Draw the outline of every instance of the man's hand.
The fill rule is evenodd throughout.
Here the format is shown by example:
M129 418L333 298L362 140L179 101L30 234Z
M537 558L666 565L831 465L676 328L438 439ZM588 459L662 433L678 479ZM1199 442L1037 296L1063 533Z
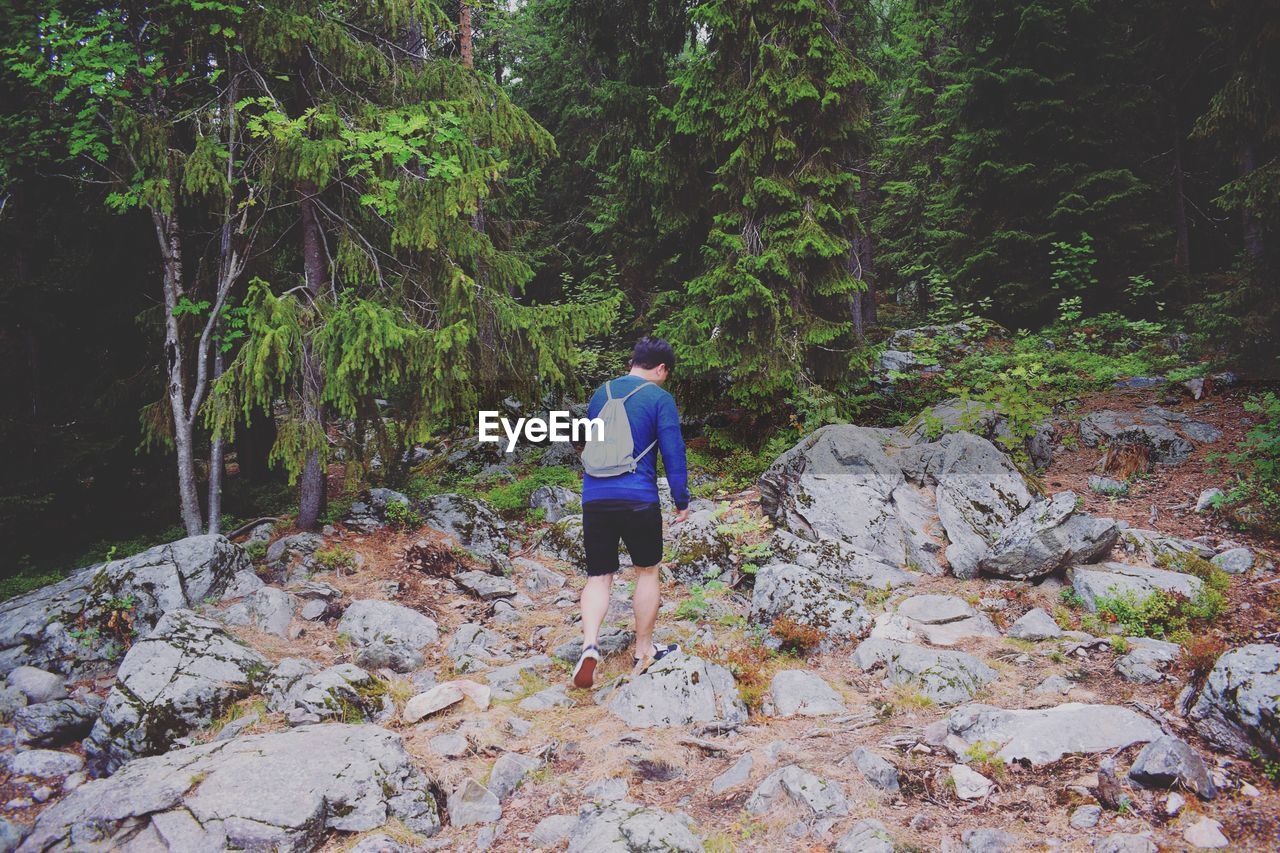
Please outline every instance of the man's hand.
M673 524L681 524L687 520L690 512L688 508L676 511L673 520Z

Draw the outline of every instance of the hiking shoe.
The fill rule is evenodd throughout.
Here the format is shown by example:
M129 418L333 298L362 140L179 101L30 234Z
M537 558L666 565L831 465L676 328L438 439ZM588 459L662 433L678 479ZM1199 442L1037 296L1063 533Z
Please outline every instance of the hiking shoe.
M585 645L575 667L572 676L572 684L576 687L582 689L590 689L594 684L594 674L600 659L600 650L595 644Z
M653 664L669 655L679 652L681 647L675 643L662 646L652 644L652 654L644 657L634 657L634 664L632 675L637 676L647 671Z

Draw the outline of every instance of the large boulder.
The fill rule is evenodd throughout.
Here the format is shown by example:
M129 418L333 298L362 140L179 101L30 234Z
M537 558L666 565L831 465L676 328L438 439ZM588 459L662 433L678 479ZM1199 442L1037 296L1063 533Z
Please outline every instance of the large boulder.
M1126 522L1120 522L1120 530L1116 545L1122 552L1140 561L1152 564L1166 560L1179 558L1186 554L1191 554L1206 560L1214 556L1214 549L1195 541L1152 530L1128 527Z
M1076 566L1068 569L1068 577L1075 593L1090 611L1096 611L1100 598L1128 597L1143 600L1157 591L1173 592L1190 598L1195 596L1202 587L1202 581L1195 576L1178 572L1112 562L1088 566Z
M633 728L675 727L697 722L723 721L742 722L747 718L746 708L740 697L732 674L721 666L691 655L678 654L667 656L650 667L647 672L622 685L605 701L609 710Z
M1036 469L1047 469L1053 458L1053 425L1049 419L1036 425L1032 434L1025 437L1016 436L1011 429L1007 414L1000 405L973 399L952 398L923 411L902 429L916 441L931 441L947 433L968 432L978 435L1007 450L1021 448Z
M230 849L310 851L320 846L329 830L352 833L370 831L396 818L414 832L430 836L439 830L440 820L427 778L415 767L397 735L376 726L333 723L213 742L131 762L110 778L80 786L39 816L21 851L107 851L116 849L206 851Z
M363 599L352 602L347 608L337 626L338 634L347 638L355 648L375 647L386 652L381 656L392 662L399 661L410 668L414 660L421 661L417 654L424 646L438 642L439 630L436 622L423 614L408 607L390 602L372 599Z
M546 529L538 546L539 552L544 556L570 564L576 567L585 567L585 549L583 539L583 517L579 514L567 516L552 524Z
M685 583L699 583L714 579L731 569L734 564L732 539L720 531L721 524L715 510L700 510L690 514L687 520L676 528L673 554L667 565L676 580Z
M834 584L847 587L852 584L879 591L883 591L917 583L921 577L918 573L905 570L877 555L861 549L832 536L822 535L815 541L803 539L784 530L775 530L769 541L771 550L778 562L790 563L813 571Z
M0 603L0 673L7 673L22 664L77 677L113 667L131 637L147 634L167 611L197 607L209 597L216 598L235 574L252 566L244 550L221 535L203 535L161 545L128 558L88 567L57 583Z
M823 573L792 564L778 563L759 569L753 590L750 610L752 621L769 624L779 617L787 617L800 624L815 628L831 641L848 640L859 636L871 622L871 617L860 601L851 594L849 585L836 583Z
M1082 420L1079 428L1081 439L1086 446L1136 444L1147 447L1152 462L1167 465L1178 465L1187 461L1196 443L1212 443L1222 436L1216 428L1191 419L1186 415L1150 405L1139 412L1106 410L1091 413Z
M952 646L960 641L977 637L999 637L999 631L988 617L957 596L936 594L914 595L900 603L893 614L883 614L877 618L877 626L871 633L871 638L883 636L889 639L910 641L919 636L932 646Z
M773 714L780 717L801 716L822 716L847 713L847 709L841 696L821 677L807 670L794 669L777 672L771 681L769 696Z
M1149 742L1163 735L1160 727L1148 718L1130 709L1116 706L1067 703L1056 707L1038 710L1008 710L981 704L966 705L951 712L947 722L950 733L970 744L985 742L999 746L997 756L1007 763L1020 762L1038 765L1050 763L1070 754L1091 754L1122 749L1133 744Z
M758 815L773 811L784 797L807 809L814 818L838 817L847 814L849 809L848 802L839 784L823 778L796 765L788 765L772 773L761 782L747 800L744 807L749 814Z
M622 801L595 803L584 806L575 825L569 833L568 853L701 853L704 849L702 842L691 829L689 819L680 813L675 815L650 807Z
M195 729L210 725L231 703L251 694L265 679L270 665L261 655L232 638L219 625L188 610L175 610L165 615L147 637L133 645L122 662L99 719L85 742L85 751L95 772L107 775L132 758L160 753Z
M872 638L862 642L854 652L853 663L862 671L873 671L882 667L886 670L886 680L889 685L907 687L917 690L925 697L939 705L952 705L971 700L985 685L997 680L998 673L974 655L959 651L927 648L887 639Z
M411 504L410 498L402 493L388 488L372 488L362 499L353 503L347 515L343 520L343 524L349 528L368 533L386 526L388 507L393 504L400 504L408 508Z
M970 578L977 576L979 562L1007 524L1031 503L1032 497L1024 478L1005 454L985 439L970 433L955 433L932 443L917 445L903 452L898 459L904 473L913 482L933 487L938 520L947 536L946 559L955 577Z
M80 698L55 700L23 707L14 714L15 742L19 748L44 747L60 747L85 737L92 729L102 709L103 700L94 694L88 694Z
M492 509L480 501L460 495L449 493L429 497L422 504L422 516L426 525L453 537L464 547L476 554L483 556L506 553L509 549L509 543L506 537L506 524Z
M1043 577L1069 565L1097 562L1108 554L1118 535L1119 529L1114 519L1098 518L1076 510L1076 495L1071 491L1055 494L1051 500L1035 503L1008 524L988 553L980 559L978 566L983 573L1011 579L1026 580Z
M1226 652L1217 660L1188 716L1195 729L1214 745L1246 758L1255 748L1273 760L1280 759L1280 646L1269 644L1251 644Z
M881 557L895 565L937 566L932 555L941 545L926 534L921 521L930 515L926 497L915 492L886 450L886 445L906 440L896 431L845 425L829 425L814 432L779 457L759 479L762 509L778 526L802 538L817 541L823 532Z
M334 719L350 722L366 719L382 709L382 696L386 689L384 684L366 671L350 663L343 663L293 678L295 668L279 668L273 673L268 710L283 713L287 722L294 726L320 722Z
M218 617L226 624L237 626L251 626L265 633L284 638L288 636L289 625L297 606L295 597L276 587L262 586L221 612Z
M581 512L581 493L561 486L549 485L543 485L534 490L530 496L529 503L531 510L543 510L543 520L553 523L573 514Z

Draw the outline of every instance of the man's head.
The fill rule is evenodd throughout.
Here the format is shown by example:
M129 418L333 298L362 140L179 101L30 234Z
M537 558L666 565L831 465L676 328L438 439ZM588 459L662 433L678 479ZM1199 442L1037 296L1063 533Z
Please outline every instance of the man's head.
M659 384L665 382L675 369L675 356L672 346L663 339L645 336L636 343L630 361L631 372Z

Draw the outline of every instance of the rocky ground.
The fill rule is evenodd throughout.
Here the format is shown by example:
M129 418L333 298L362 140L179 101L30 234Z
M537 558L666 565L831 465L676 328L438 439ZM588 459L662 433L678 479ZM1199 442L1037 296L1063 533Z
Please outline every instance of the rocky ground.
M565 686L575 656L580 524L572 492L544 487L532 497L551 524L517 528L470 498L446 494L417 503L378 489L323 535L257 527L238 543L201 536L81 572L52 587L0 604L1 711L0 850L124 849L457 850L1034 850L1280 849L1280 799L1273 781L1280 755L1280 657L1275 543L1235 531L1195 505L1215 480L1205 456L1228 447L1244 429L1239 400L1230 394L1165 400L1157 389L1100 394L1035 438L1039 473L1023 472L997 445L999 419L965 424L986 435L831 426L806 437L747 492L697 503L689 523L671 531L660 638L680 641L684 651L631 678L626 573L606 623L606 660L594 692ZM1226 612L1177 643L1121 634L1092 611L1117 590L1171 590L1191 600L1215 576L1210 565L1228 573ZM1093 476L1108 450L1138 442L1153 464L1121 494Z

